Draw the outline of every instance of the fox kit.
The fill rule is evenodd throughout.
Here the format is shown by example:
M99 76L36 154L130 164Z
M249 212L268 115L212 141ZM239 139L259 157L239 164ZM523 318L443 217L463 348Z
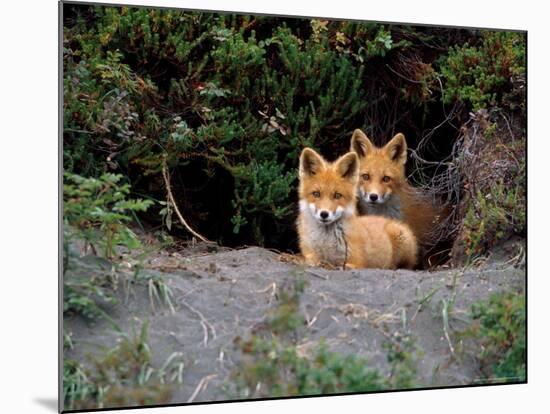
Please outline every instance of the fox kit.
M350 152L342 156L333 163L326 162L323 157L310 148L305 148L300 155L299 180L299 214L297 225L301 251L307 264L316 265L323 263L351 268L382 268L393 269L399 267L414 268L417 258L417 245L415 237L407 225L391 219L372 216L356 216L356 194L359 175L359 161L356 153Z
M431 240L434 227L439 220L440 211L423 195L416 189L408 184L405 174L405 166L407 159L407 145L403 133L398 133L382 148L376 147L360 129L355 129L351 141L351 150L359 156L360 170L358 193L358 210L360 215L377 215L400 220L409 225L420 244L428 244Z

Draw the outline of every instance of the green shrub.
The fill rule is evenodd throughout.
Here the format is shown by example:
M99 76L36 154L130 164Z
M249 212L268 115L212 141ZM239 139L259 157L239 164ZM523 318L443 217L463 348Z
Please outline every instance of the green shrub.
M206 14L195 12L110 7L68 6L64 29L64 165L66 171L90 177L99 177L107 171L123 172L130 177L140 176L132 185L146 193L155 184L157 193L163 193L158 186L163 157L167 155L169 169L176 170L197 161L202 162L207 176L212 177L219 168L229 173L230 180L220 184L231 187L232 198L227 205L234 210L228 213L233 233L260 244L273 244L273 228L282 225L290 227L295 206L296 169L299 152L306 145L332 150L347 147L348 135L353 128L364 126L364 112L370 102L365 93L365 63L408 45L407 41L393 39L392 28L378 25L313 20L298 24L294 19ZM196 185L192 177L185 177L184 186Z
M112 174L104 174L99 178L86 178L75 174L65 173L63 189L64 205L64 220L67 226L77 229L78 233L95 249L95 245L101 246L104 257L109 258L114 257L116 245L122 245L131 249L139 247L140 243L136 236L126 225L135 218L129 215L141 211L145 211L153 203L151 200L129 199L130 188L129 184L119 184L123 176ZM71 235L70 228L67 227L65 244L68 244Z
M176 200L191 226L208 238L224 244L259 244L286 250L295 244L293 230L296 205L296 172L299 153L304 146L311 146L332 157L347 150L352 129L363 128L379 142L399 130L405 132L412 148L428 129L440 148L453 145L444 112L439 114L442 104L462 100L475 108L496 104L510 108L521 104L525 46L524 37L518 33L466 31L369 23L222 14L141 8L65 5L63 57L64 80L64 167L66 172L97 178L108 172L123 174L135 191L161 200L165 193L161 172L165 156L172 175ZM212 193L223 188L223 199ZM440 77L443 81L444 97L440 96ZM418 153L428 159L422 152L433 146L427 145ZM160 223L162 218L149 216Z
M492 248L502 242L507 240L513 235L524 236L526 228L526 216L525 191L522 182L512 186L499 181L484 194L482 191L478 190L475 197L470 204L463 221L463 230L466 254L469 259L485 254Z
M100 248L101 255L109 259L115 255L117 246L124 246L131 250L141 246L139 240L127 225L135 218L129 214L145 210L153 203L149 200L129 199L130 188L129 184L121 184L122 175L104 174L99 178L85 178L75 174L65 173L63 190L64 204L64 274L71 265L71 248L77 243L83 241L91 246L92 250L97 253L96 246ZM116 304L117 300L113 292L118 286L108 271L104 275L85 278L70 278L63 275L63 315L77 314L89 319L103 318L110 322L116 329L120 329L114 321L104 310L104 306Z
M482 35L481 43L472 45L468 43L461 46L455 46L450 49L447 57L442 58L441 71L445 81L444 102L449 103L458 100L469 103L474 111L490 107L509 107L512 103L506 102L513 92L515 80L525 76L526 43L524 34L511 32L487 32Z
M524 294L510 293L493 294L487 302L482 302L473 306L471 313L475 324L466 332L479 341L481 350L477 355L480 361L482 370L488 382L521 382L526 380L526 359L527 355L526 342L526 312L525 307L526 299Z

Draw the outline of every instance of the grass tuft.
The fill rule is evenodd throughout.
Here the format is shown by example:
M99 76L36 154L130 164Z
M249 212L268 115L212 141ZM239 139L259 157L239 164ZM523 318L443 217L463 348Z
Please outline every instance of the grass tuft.
M184 366L181 353L177 352L170 355L159 369L152 366L152 352L148 343L148 323L143 323L139 333L132 332L132 335L122 334L116 345L101 356L91 361L91 367L85 366L74 360L64 358L63 379L63 389L64 409L73 410L150 405L168 403L171 398L173 384L182 382Z

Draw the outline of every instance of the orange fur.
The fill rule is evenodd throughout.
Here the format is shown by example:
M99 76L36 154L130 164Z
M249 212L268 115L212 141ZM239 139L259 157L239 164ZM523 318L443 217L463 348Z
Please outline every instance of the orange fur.
M423 194L407 182L405 172L405 166L407 159L407 145L403 134L398 133L382 148L376 147L361 130L355 129L351 141L351 150L359 156L360 172L358 191L359 202L358 207L359 215L378 215L402 221L409 225L419 242L425 245L432 241L435 227L439 221L441 214L441 209L437 207Z
M359 163L356 154L351 152L344 155L333 163L329 163L313 150L308 147L301 152L299 173L300 181L299 189L300 211L297 223L297 228L300 241L300 249L308 265L316 265L323 263L351 268L385 268L392 269L400 267L413 268L416 264L418 248L415 237L408 226L395 220L373 216L358 217L356 213L356 194L358 181Z

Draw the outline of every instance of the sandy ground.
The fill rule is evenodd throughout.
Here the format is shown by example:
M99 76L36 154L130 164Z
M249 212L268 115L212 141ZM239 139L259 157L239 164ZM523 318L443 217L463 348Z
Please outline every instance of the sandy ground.
M525 270L500 261L471 269L446 269L437 271L331 270L303 267L294 263L282 261L276 253L260 248L253 247L244 249L207 253L176 253L158 252L146 261L144 273L162 275L174 294L175 312L157 305L153 310L146 286L119 284L116 293L120 303L104 308L127 333L138 321L150 320L149 341L155 365L159 366L172 352L182 352L185 364L183 382L174 391L172 402L178 403L232 399L231 373L238 368L240 352L234 341L236 337L247 338L255 327L260 326L267 312L278 304L276 289L300 276L308 282L301 298L301 310L305 320L297 341L303 350L313 349L321 339L334 351L367 357L373 367L388 375L389 367L382 344L397 332L409 332L422 352L418 360L418 385L426 387L470 384L478 382L480 375L475 359L467 354L456 355L457 341L453 333L463 329L468 323L468 311L472 303L489 297L492 292L524 288ZM117 334L108 322L100 319L92 323L80 317L67 317L64 322L65 332L71 332L75 347L65 356L85 363L90 357L115 344ZM92 277L112 270L111 264L95 256L72 259L66 278ZM454 303L450 319L449 339L445 334L442 315L444 301ZM133 272L120 265L116 273L119 281L132 277Z

